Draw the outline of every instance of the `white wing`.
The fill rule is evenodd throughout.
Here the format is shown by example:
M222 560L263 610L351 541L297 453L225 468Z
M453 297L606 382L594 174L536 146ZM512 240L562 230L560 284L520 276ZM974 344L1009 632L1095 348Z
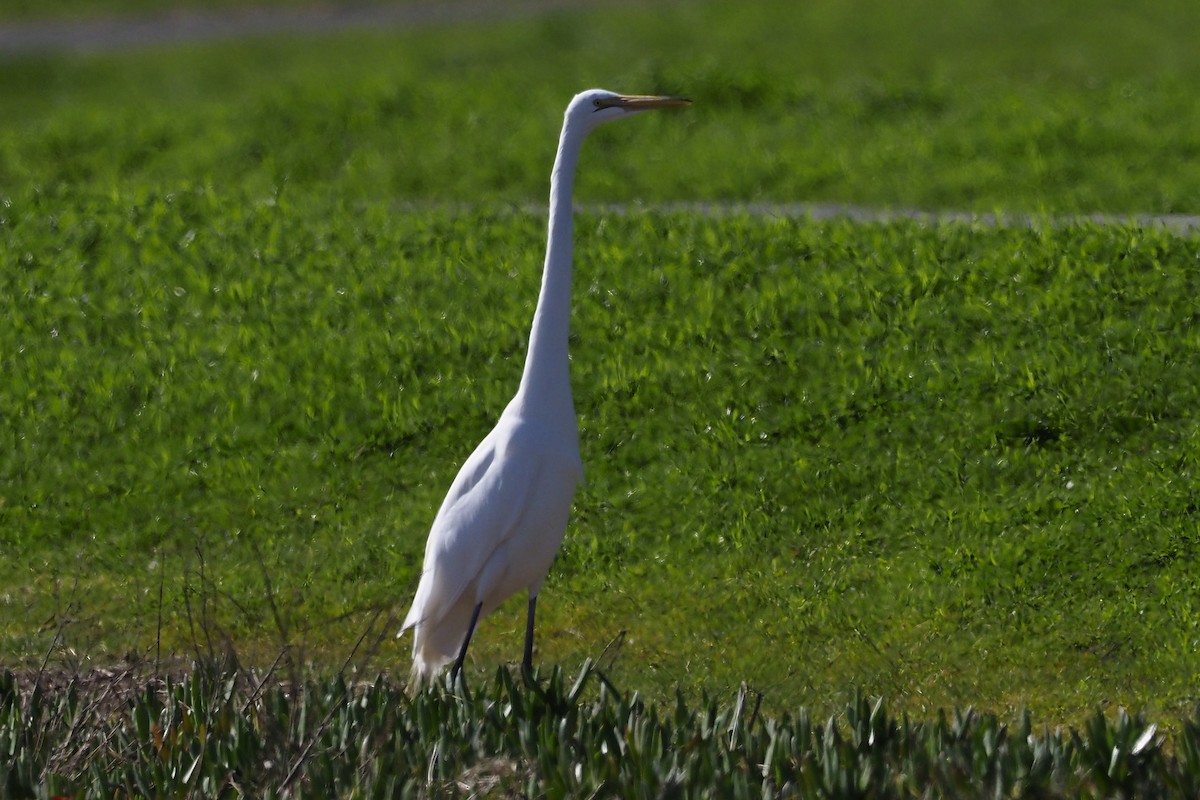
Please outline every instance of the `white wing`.
M475 603L483 602L485 614L522 587L536 591L543 580L564 533L571 504L582 470L577 449L535 424L502 416L499 425L484 439L460 469L434 521L426 547L423 571L414 602L399 633L414 627L414 672L431 674L454 657L464 638Z

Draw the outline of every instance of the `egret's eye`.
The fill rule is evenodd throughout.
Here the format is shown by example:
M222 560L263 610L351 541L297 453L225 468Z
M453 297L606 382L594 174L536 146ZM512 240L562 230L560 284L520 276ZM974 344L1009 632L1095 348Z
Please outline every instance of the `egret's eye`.
M592 101L594 102L593 103L594 107L599 108L603 105L601 99L597 98Z

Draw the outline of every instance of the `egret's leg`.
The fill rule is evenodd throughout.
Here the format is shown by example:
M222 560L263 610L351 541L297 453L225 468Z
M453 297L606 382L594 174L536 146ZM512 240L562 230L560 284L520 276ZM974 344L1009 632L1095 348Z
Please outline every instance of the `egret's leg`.
M522 666L522 672L528 675L532 673L533 642L536 604L537 599L536 595L530 595L528 602L527 621L524 652L524 656Z
M477 623L482 607L481 601L474 607L465 638L462 643L458 656L451 670L451 685L455 682L462 668L470 641Z

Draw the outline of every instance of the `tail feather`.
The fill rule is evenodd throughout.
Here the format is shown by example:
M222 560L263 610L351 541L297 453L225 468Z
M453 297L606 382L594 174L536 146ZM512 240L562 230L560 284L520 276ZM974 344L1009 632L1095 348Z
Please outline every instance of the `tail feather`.
M453 656L442 654L425 654L414 649L414 653L412 667L410 673L410 685L418 689L430 682L449 664L453 661Z
M473 607L470 601L461 599L437 617L424 617L421 609L414 604L397 636L401 636L411 628L414 634L413 643L413 661L410 677L410 685L416 688L434 679L443 669L454 661L466 636Z

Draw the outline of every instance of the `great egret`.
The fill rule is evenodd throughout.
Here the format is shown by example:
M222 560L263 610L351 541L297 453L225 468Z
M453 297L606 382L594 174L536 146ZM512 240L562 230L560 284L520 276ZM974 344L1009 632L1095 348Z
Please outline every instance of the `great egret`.
M435 518L426 545L422 574L412 606L397 637L414 628L412 677L417 683L430 679L454 658L451 679L458 677L477 621L522 588L529 592L523 670L531 671L536 598L563 538L576 488L583 474L569 372L568 346L573 236L572 195L575 172L584 139L597 125L648 110L689 105L689 100L663 96L631 96L595 89L576 94L566 109L550 183L548 237L541 288L531 327L528 352L519 388L494 427L462 465Z

